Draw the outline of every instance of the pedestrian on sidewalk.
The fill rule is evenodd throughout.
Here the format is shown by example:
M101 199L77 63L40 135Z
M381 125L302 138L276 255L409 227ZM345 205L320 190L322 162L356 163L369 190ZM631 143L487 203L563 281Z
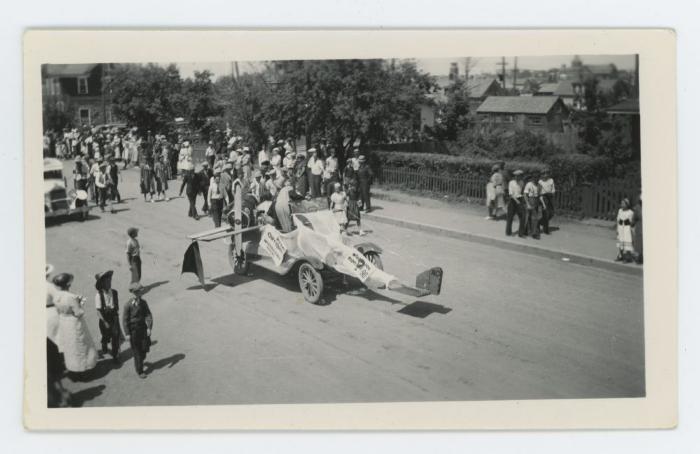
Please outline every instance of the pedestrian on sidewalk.
M111 353L112 359L115 364L119 364L119 358L118 358L121 341L121 334L119 315L119 305L118 292L112 288L112 282L113 270L95 274L95 287L97 291L95 298L95 306L99 317L98 326L101 336L101 351L102 355L106 355L108 351Z
M506 231L507 236L512 236L512 228L513 218L517 215L519 224L518 231L518 237L525 238L525 218L524 201L522 192L523 188L523 171L519 169L513 172L513 179L509 182L508 189L509 199L507 208Z
M524 192L525 205L526 209L526 223L527 232L533 239L540 239L540 232L539 228L540 222L540 215L541 201L538 186L536 183L536 178L533 176L529 176L523 192Z
M634 259L634 255L632 227L635 221L634 217L634 213L632 209L628 198L625 198L621 201L617 216L617 242L618 254L615 261L622 261L626 263L632 262Z
M550 227L549 223L554 215L554 201L555 187L554 182L550 175L550 171L546 168L542 173L541 177L538 183L543 207L540 223L545 234L550 235Z
M312 199L322 196L321 191L324 168L324 161L318 154L318 150L315 148L309 148L310 157L307 164L310 183L310 191Z
M640 192L637 202L633 208L634 220L632 227L632 241L635 254L635 260L637 264L643 264L643 240L642 195Z
M487 185L487 199L486 201L488 212L487 220L496 220L501 216L505 210L504 195L504 182L500 164L494 164L492 168L493 173Z
M374 175L368 164L365 155L360 155L358 159L359 165L357 172L361 202L361 209L367 213L371 212L370 187L373 182Z
M189 202L188 215L196 220L200 220L196 208L196 200L199 190L197 182L197 176L194 172L194 170L184 170L182 183L179 193L181 197L184 189Z
M141 278L141 266L140 251L141 247L137 237L138 237L139 228L131 227L127 230L128 239L126 249L127 261L131 274L131 283L140 282Z
M123 323L124 333L130 344L133 353L135 369L140 378L146 378L144 371L144 363L147 353L150 351L151 341L150 337L153 324L153 317L147 302L141 298L143 291L143 286L139 283L132 283L128 290L133 294L133 298L126 305L123 312Z

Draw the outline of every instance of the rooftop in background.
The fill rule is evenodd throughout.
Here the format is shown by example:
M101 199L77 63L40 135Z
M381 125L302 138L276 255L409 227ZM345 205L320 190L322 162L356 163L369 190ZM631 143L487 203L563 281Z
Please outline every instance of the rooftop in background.
M560 98L557 96L490 96L477 108L477 113L501 113L524 114L547 114L557 102Z
M639 99L635 98L631 98L633 99L628 99L606 109L607 112L611 114L628 115L639 115Z
M80 77L89 74L98 64L47 64L45 67L45 74L49 77Z

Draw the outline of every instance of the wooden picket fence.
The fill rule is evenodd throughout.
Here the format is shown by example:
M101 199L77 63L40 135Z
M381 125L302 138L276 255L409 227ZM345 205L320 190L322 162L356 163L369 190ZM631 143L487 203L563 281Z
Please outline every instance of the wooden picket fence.
M629 197L632 201L639 193L639 187L631 182L623 180L612 180L593 184L583 184L574 186L563 184L557 185L554 201L557 212L574 216L614 220L622 198ZM377 183L414 190L430 192L461 197L472 203L484 203L486 196L486 186L488 179L478 175L471 175L464 177L456 177L399 168L391 168L386 167L379 169L377 175Z

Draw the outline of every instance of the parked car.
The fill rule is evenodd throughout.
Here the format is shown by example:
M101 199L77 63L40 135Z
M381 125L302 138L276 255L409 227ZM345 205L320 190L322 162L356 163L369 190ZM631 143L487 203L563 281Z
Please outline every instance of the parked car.
M68 190L65 176L63 174L63 162L57 159L47 157L44 161L44 188L45 218L61 216L70 216L74 214L79 214L81 220L87 219L90 209L87 192L83 190Z

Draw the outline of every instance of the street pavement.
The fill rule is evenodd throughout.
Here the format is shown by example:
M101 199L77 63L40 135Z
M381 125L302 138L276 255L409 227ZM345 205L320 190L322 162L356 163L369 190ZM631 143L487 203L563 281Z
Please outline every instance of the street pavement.
M232 275L227 259L225 245L220 241L200 244L207 284L204 290L192 274L180 275L182 256L189 243L186 235L214 227L209 217L197 221L187 217L187 199L178 197L168 202L145 203L138 192L138 170L126 170L120 189L125 200L113 214L94 209L88 221L47 222L47 259L57 270L76 274L72 290L88 297L86 319L94 339L98 340L97 316L94 307L94 273L114 269L114 287L119 291L122 308L128 298L129 271L125 261L126 228L140 227L145 297L154 315L153 344L147 360L147 378L141 380L135 373L128 344L122 345L122 365L115 368L107 358L81 381L64 380L79 405L90 406L183 405L519 399L635 397L645 393L642 277L568 263L369 221L362 224L370 232L364 240L375 242L384 248L384 269L411 283L418 273L432 266L444 267L443 294L417 300L387 292L373 292L358 286L338 284L327 289L326 305L311 305L303 301L294 277L282 277L253 266L248 277ZM180 181L171 181L170 196L175 195Z

